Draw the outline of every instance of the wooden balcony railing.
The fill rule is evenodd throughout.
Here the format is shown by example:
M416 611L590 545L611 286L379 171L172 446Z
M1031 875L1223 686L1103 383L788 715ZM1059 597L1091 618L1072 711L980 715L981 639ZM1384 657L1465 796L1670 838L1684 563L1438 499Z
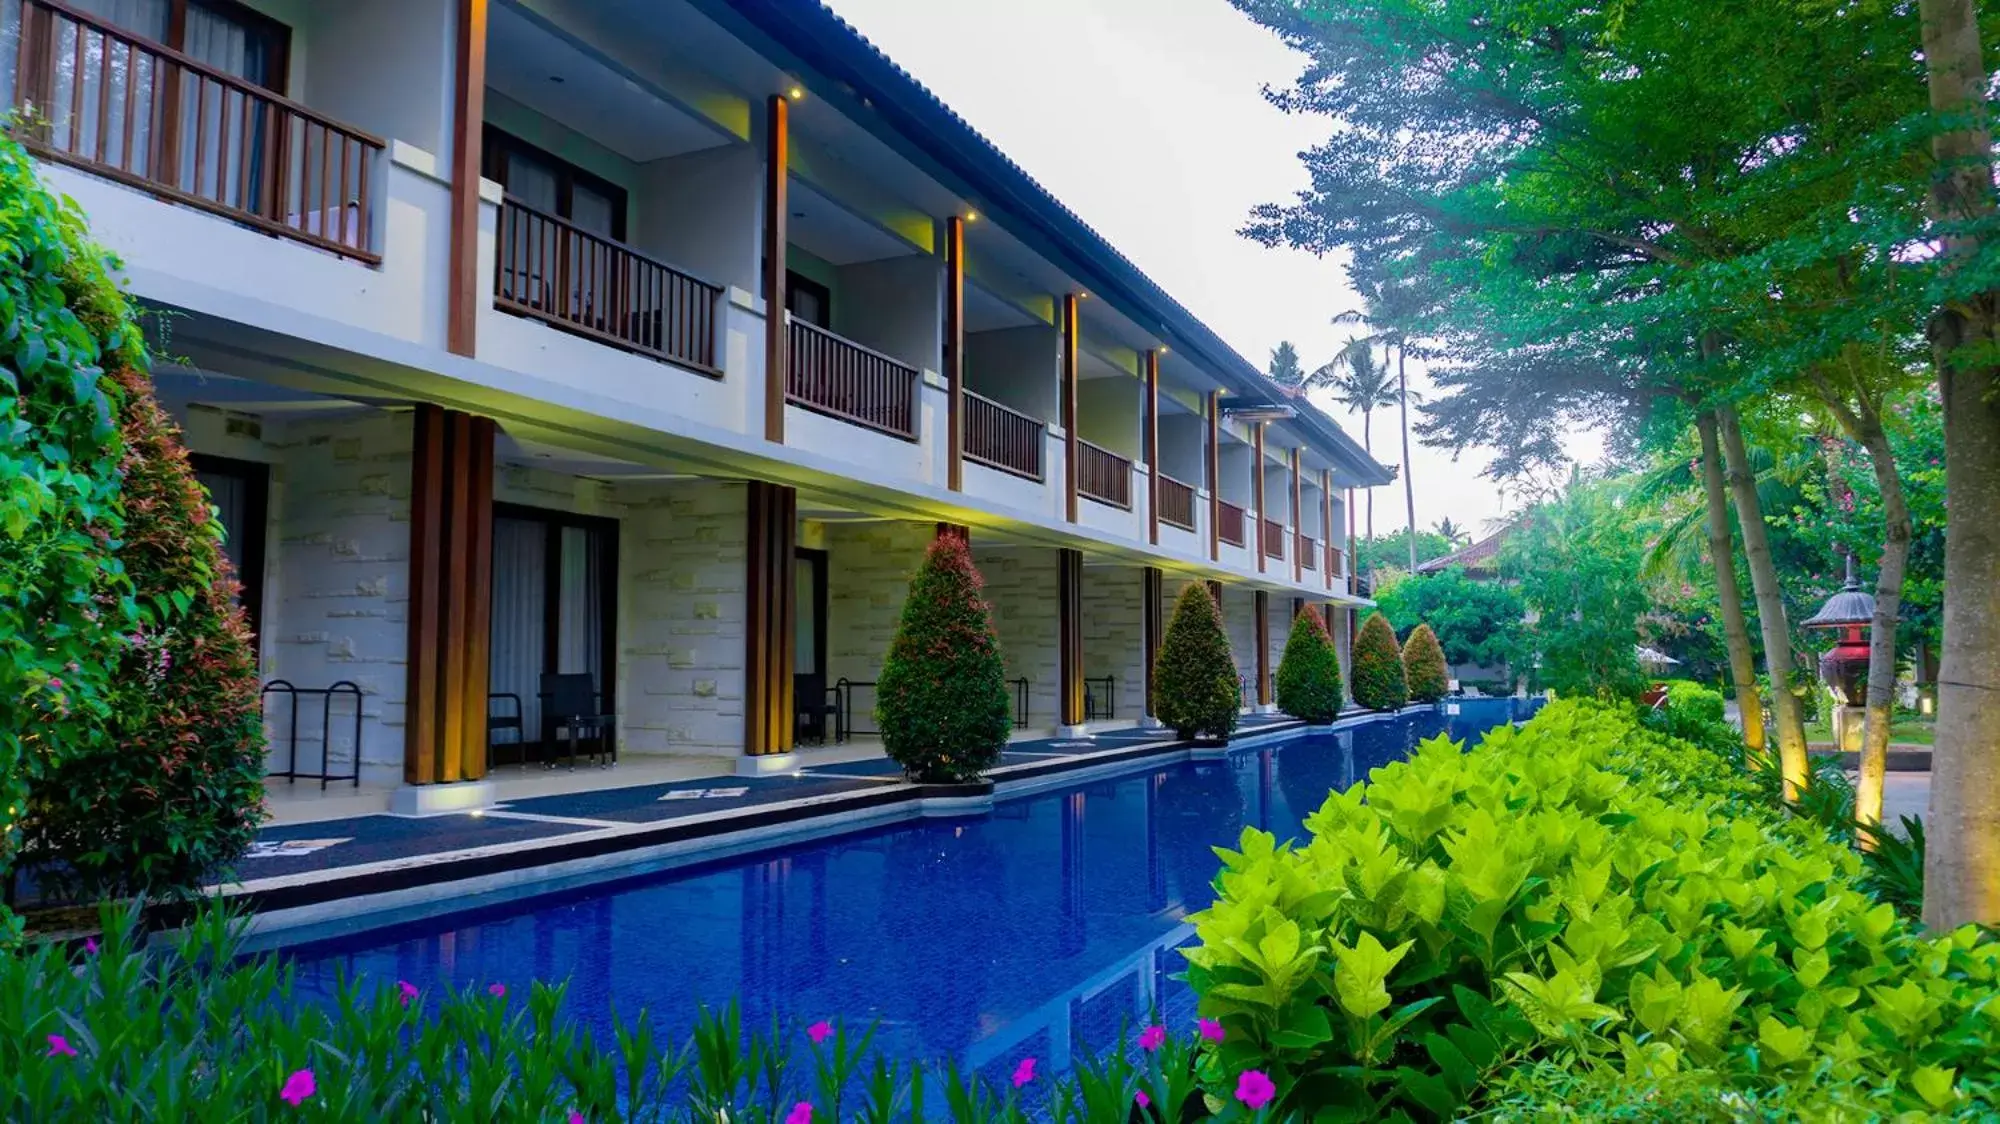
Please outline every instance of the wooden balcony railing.
M1195 505L1196 491L1192 486L1161 473L1158 481L1157 500L1159 507L1159 518L1161 522L1190 531L1195 530Z
M802 407L907 440L917 440L916 395L920 372L912 367L789 314L789 357L788 400Z
M501 207L497 233L495 306L616 346L720 376L715 349L720 288L699 280L617 242L586 231L563 219L508 197Z
M1129 510L1132 506L1132 465L1129 460L1080 439L1076 442L1077 456L1077 489L1079 494L1099 502Z
M1317 570L1317 544L1314 538L1301 533L1297 537L1297 546L1298 556L1302 569L1309 571Z
M1044 478L1043 453L1046 442L1044 422L968 391L964 395L964 457L983 465L1039 482Z
M1285 529L1282 523L1268 519L1262 519L1263 536L1263 550L1267 557L1282 558L1284 554Z
M1219 501L1218 536L1222 542L1241 547L1246 546L1246 513L1243 508L1227 501Z
M369 195L385 142L216 68L55 0L0 0L0 27L18 34L18 44L0 53L0 79L8 106L18 112L14 131L34 153L211 213L372 265L380 261Z

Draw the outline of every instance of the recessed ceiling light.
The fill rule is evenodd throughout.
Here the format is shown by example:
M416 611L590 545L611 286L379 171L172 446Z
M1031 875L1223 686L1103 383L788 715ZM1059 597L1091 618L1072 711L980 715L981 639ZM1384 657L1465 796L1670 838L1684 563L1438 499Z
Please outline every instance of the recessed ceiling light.
M790 213L792 218L804 218L808 216L805 211L794 211Z
M561 75L550 75L548 79L551 83L558 84L563 84L567 81L565 77Z
M788 92L788 97L794 101L802 99L804 95L803 88L796 86L792 86Z

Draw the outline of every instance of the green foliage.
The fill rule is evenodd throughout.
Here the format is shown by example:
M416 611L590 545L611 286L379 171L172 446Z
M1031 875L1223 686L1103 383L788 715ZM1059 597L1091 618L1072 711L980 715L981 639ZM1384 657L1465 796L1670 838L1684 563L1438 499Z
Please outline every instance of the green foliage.
M1449 677L1444 654L1436 635L1427 622L1417 625L1410 633L1403 647L1402 658L1409 697L1414 702L1435 702L1443 699L1449 691Z
M1396 711L1409 701L1409 690L1401 649L1389 624L1380 612L1375 612L1365 620L1353 643L1350 661L1355 701L1361 706L1378 711Z
M2000 1026L1985 1013L2000 997L2000 945L1971 929L1929 939L1862 889L1860 859L1811 823L1782 814L1731 759L1642 727L1628 710L1577 699L1552 703L1523 728L1497 728L1471 753L1441 736L1333 798L1306 821L1307 840L1293 845L1251 829L1225 857L1216 904L1193 917L1200 943L1187 953L1202 1015L1220 1020L1227 1034L1210 1055L1220 1069L1260 1068L1275 1079L1281 1112L1339 1110L1343 1119L1446 1118L1492 1106L1526 1120L1569 1095L1598 1109L1577 1119L1654 1119L1646 1098L1667 1091L1669 1107L1700 1087L1785 1111L1850 1104L1857 1119L1908 1113L1977 1120L2000 1094Z
M141 620L115 549L123 528L118 473L122 450L116 423L121 395L105 368L137 360L142 347L99 251L89 244L80 214L42 188L31 162L15 141L0 138L0 316L5 318L5 342L0 349L0 495L0 747L0 882L9 877L21 837L20 818L34 786L62 761L102 743L105 722L118 704L116 673L125 636ZM18 933L17 921L0 906L0 947Z
M1664 685L1666 694L1660 705L1646 713L1645 720L1648 726L1668 736L1687 741L1724 756L1740 754L1742 746L1740 734L1726 719L1726 701L1720 693L1700 684L1684 680L1673 680Z
M1273 351L1267 374L1271 380L1281 386L1292 388L1299 388L1305 382L1305 373L1301 366L1296 348L1290 341L1282 341Z
M1293 621L1275 678L1276 702L1281 712L1311 723L1330 723L1338 716L1343 702L1343 688L1336 651L1320 613L1307 607Z
M896 633L878 680L876 718L888 754L914 779L935 784L974 781L997 761L1011 734L1012 722L1003 661L983 592L983 583L963 537L944 534L933 541L911 583Z
M1357 539L1355 573L1372 576L1379 571L1408 571L1410 532L1406 529ZM1434 531L1420 529L1417 533L1417 556L1420 562L1448 554L1458 547Z
M1643 547L1640 529L1617 483L1575 479L1562 493L1524 513L1502 549L1502 574L1518 583L1523 600L1538 620L1530 635L1540 655L1540 683L1563 694L1608 698L1635 698L1645 686L1636 658L1641 618L1649 604L1639 577Z
M222 530L190 468L171 421L154 400L149 380L135 365L121 361L112 372L122 391L124 539L117 551L148 620L130 636L118 663L106 735L51 763L34 785L28 808L23 864L33 868L39 886L55 895L171 897L187 894L246 851L263 816L265 745L255 653L221 546Z
M1515 587L1496 581L1474 581L1456 566L1437 573L1412 575L1376 590L1377 605L1399 635L1406 635L1420 623L1430 624L1449 664L1504 668L1522 656L1525 606Z
M1191 583L1181 592L1155 660L1153 715L1183 738L1203 737L1226 740L1234 731L1240 716L1240 691L1236 670L1218 606L1204 583Z

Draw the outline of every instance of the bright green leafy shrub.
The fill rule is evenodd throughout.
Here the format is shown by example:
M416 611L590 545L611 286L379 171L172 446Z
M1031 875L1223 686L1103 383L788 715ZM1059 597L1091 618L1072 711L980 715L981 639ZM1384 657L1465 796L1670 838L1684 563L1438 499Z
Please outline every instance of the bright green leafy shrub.
M1156 658L1152 704L1152 715L1183 739L1202 737L1225 740L1235 731L1240 715L1240 691L1236 670L1218 606L1205 584L1191 582L1180 594Z
M1306 608L1295 617L1276 674L1275 684L1277 705L1282 712L1311 723L1330 723L1338 716L1343 702L1343 689L1337 655L1322 618L1316 610Z
M1449 693L1449 677L1443 651L1435 634L1428 624L1419 623L1410 633L1403 646L1401 655L1409 697L1412 701L1423 703L1440 701Z
M943 534L933 541L913 578L896 633L877 683L876 717L887 753L915 780L937 783L972 781L996 763L1011 734L1012 722L1003 662L979 575L963 537Z
M1409 701L1409 692L1401 649L1387 620L1378 612L1370 615L1363 624L1353 643L1350 663L1353 680L1353 696L1359 705L1376 711L1391 711L1399 709Z
M1862 1105L1861 1118L1907 1113L1978 1119L2000 1093L2000 945L1969 930L1930 940L1860 888L1860 860L1813 823L1780 814L1730 759L1644 728L1627 709L1562 700L1521 729L1497 728L1471 753L1440 737L1334 798L1305 822L1310 837L1296 846L1251 829L1225 858L1218 901L1194 917L1200 944L1187 952L1203 1015L1221 1020L1227 1037L1205 1054L1214 1078L1253 1067L1273 1075L1283 1110L1339 1109L1346 1118L1443 1117L1549 1091L1523 1075L1544 1063L1569 1080L1642 1089L1667 1080L1759 1095L1782 1087L1784 1106ZM1654 1119L1635 1098L1630 1119Z

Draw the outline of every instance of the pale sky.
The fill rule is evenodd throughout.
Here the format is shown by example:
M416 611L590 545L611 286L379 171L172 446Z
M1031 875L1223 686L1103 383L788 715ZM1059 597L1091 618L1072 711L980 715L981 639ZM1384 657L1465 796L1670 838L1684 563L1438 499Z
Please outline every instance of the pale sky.
M1260 96L1263 84L1284 85L1296 75L1301 58L1222 0L828 0L831 6L999 147L1247 358L1262 368L1279 340L1292 339L1308 370L1328 360L1351 330L1330 325L1332 315L1357 306L1338 262L1288 250L1266 250L1236 234L1254 204L1288 200L1308 181L1297 155L1328 132L1326 119L1281 114ZM1448 452L1419 447L1412 439L1418 526L1431 527L1444 516L1477 532L1506 507L1497 486L1477 475L1489 458L1473 450L1455 464ZM1407 523L1401 483L1376 491L1375 531L1398 530ZM1402 461L1393 410L1373 420L1376 458L1391 465ZM1359 415L1344 419L1357 441L1363 433ZM1413 390L1424 382L1412 367Z

